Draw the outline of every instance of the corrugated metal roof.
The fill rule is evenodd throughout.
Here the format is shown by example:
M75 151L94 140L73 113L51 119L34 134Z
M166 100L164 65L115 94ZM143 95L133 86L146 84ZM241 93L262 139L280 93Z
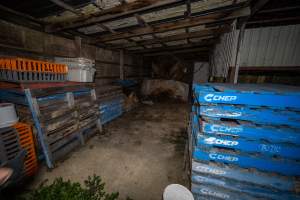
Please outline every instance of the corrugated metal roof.
M167 37L180 34L183 33L185 33L185 29L176 29L178 30L174 30L160 33L158 33L154 34L158 37Z
M69 11L65 11L60 15L55 15L43 18L42 20L47 23L57 23L67 21L69 21L76 18L77 16L77 15Z
M133 37L129 38L135 41L141 41L146 40L153 39L153 36L149 34L147 35L145 35Z
M106 10L104 9L109 9L115 7L122 4L121 3L119 0L95 0L95 4L99 6L100 8Z
M187 40L185 39L186 40L181 40L169 42L166 43L166 45L170 46L174 46L183 44L187 44Z
M131 47L127 49L131 51L137 50L141 50L145 48L138 46L136 47Z
M118 40L117 40L106 42L108 44L116 44L121 45L129 43L128 40L124 39L120 39Z
M118 29L127 27L131 26L138 25L138 22L136 18L134 17L130 17L122 19L109 22L103 24L106 26L112 29Z
M158 11L153 12L141 15L141 16L147 23L155 21L158 21L164 19L176 17L181 16L183 16L186 11L186 5L180 5L182 6L178 6L171 8L169 8Z
M198 25L200 26L196 26L188 28L189 32L195 32L200 31L208 28L205 27L205 25Z
M157 48L162 47L162 45L158 43L159 44L146 45L147 48Z
M198 42L202 42L200 41L208 39L213 38L213 36L204 36L206 37L194 38L190 38L189 40L194 43Z
M191 3L191 12L194 13L205 11L205 10L217 8L226 6L231 5L235 2L235 3L239 3L247 1L248 0L201 0L203 1L199 1Z
M43 18L41 19L44 21L48 23L57 23L66 21L70 21L78 17L79 16L69 11L65 11L58 15L55 15ZM77 10L86 15L87 15L99 12L101 10L93 4L89 4Z
M78 31L83 33L86 34L91 34L103 32L105 31L104 29L97 25L93 25L91 26L85 27L77 29Z

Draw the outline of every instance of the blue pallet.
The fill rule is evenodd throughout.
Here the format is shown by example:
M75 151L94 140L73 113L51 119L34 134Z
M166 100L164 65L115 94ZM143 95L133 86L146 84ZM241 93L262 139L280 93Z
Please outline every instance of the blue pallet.
M206 84L194 84L193 90L194 88L195 98L196 102L200 104L220 104L218 103L227 104L241 105L262 106L284 108L289 108L295 110L300 110L300 89L299 87L280 85L243 84L239 84L235 85L231 84L218 84L208 83Z
M103 124L107 123L115 119L123 114L123 108L122 103L123 99L121 98L115 98L117 99L112 99L108 101L104 102L102 102L99 106L101 121L102 125Z
M242 199L245 200L257 200L257 198L243 193L234 192L217 187L209 185L202 185L192 184L191 186L191 190L195 197L196 196L203 196L209 198L211 197L219 199L240 200Z
M292 193L271 190L270 188L266 188L256 185L251 185L235 181L228 179L224 179L216 178L205 175L200 175L193 173L192 174L192 182L195 184L205 185L209 185L218 187L235 192L245 193L255 197L265 198L277 200L280 200L284 199L288 200L299 199L300 197L300 196L297 195Z
M288 126L300 128L300 112L281 110L275 110L264 108L260 108L256 109L252 108L238 106L226 105L222 105L205 105L197 107L199 115L213 118L218 119L224 118L229 119L243 120L247 121L251 121L258 124L277 125L288 125Z
M269 156L273 156L275 155L284 158L299 160L300 160L300 148L299 146L291 145L280 144L268 143L261 141L254 141L248 140L241 138L235 138L228 136L204 136L199 134L197 140L197 146L207 148L212 148L216 147L229 149L236 150L243 152L252 153L258 153L262 156L266 155Z
M64 100L66 97L67 92L59 91L58 91L59 93L52 95L46 96L42 96L37 98L37 101L40 102L52 100ZM74 97L78 97L80 96L89 94L90 96L91 90L92 89L85 88L81 88L75 91L71 92L74 96Z
M223 165L217 166L199 162L192 160L192 172L199 174L207 175L218 178L222 178L229 179L245 183L251 185L259 185L260 187L269 188L276 190L284 191L289 192L295 192L296 184L300 184L295 181L293 177L285 176L280 176L272 174L267 173L263 173L259 171L255 170L256 171L250 170L246 170L242 168L234 167L234 168L227 165Z
M300 129L282 128L278 128L270 126L256 126L248 123L238 124L228 122L208 120L206 121L202 121L201 128L201 132L202 132L208 135L226 135L235 136L243 138L248 138L252 140L266 140L270 142L279 143L289 143L297 145L300 145Z
M292 175L296 176L300 176L300 163L292 161L281 159L282 160L269 159L242 154L227 153L217 150L218 149L212 150L205 150L198 148L196 148L193 153L193 159L201 161L213 161L218 163L222 163L231 164L239 166L243 168L253 168L264 171L269 172L273 172L278 173L289 176Z

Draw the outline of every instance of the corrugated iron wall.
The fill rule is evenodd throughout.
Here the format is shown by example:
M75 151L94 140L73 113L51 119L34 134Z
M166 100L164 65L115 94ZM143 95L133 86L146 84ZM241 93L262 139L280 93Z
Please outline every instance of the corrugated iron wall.
M257 66L255 67L266 66L268 67L273 66L300 66L300 29L300 25L290 25L288 26L268 27L264 28L254 29L247 29L245 32L241 54L241 67L246 66Z
M235 31L231 31L233 32L223 34L220 38L220 42L216 45L210 58L210 64L212 68L212 75L216 77L225 77L228 73L229 67L233 65L235 59L237 42L238 35L239 31Z
M289 25L287 26L268 27L262 28L246 29L241 50L240 67L283 67L300 66L300 25ZM235 54L237 37L238 37L237 31L224 34L221 38L220 42L216 46L211 56L212 76L225 77L227 74L229 66L234 66Z

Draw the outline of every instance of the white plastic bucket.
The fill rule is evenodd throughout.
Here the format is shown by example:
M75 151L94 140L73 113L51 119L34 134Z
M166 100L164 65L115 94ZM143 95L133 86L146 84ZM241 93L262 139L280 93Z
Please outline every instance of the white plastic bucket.
M163 194L163 200L194 200L194 198L191 192L185 187L181 185L177 184L171 184L166 187Z
M0 103L0 128L8 127L13 125L18 122L19 119L18 119L14 105L15 104L7 103Z

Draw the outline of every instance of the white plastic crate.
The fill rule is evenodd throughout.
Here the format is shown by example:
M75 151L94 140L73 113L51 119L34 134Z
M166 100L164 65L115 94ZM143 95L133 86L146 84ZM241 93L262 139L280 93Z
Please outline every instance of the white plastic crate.
M77 82L93 82L94 76L94 74L96 70L93 68L84 68L86 69L78 68L69 68L67 78L67 80Z
M68 58L56 57L55 60L56 62L66 64L68 67L68 72L67 79L68 81L81 82L93 82L95 71L96 71L95 68L93 68L95 65L95 61L90 59L80 57L78 58Z

